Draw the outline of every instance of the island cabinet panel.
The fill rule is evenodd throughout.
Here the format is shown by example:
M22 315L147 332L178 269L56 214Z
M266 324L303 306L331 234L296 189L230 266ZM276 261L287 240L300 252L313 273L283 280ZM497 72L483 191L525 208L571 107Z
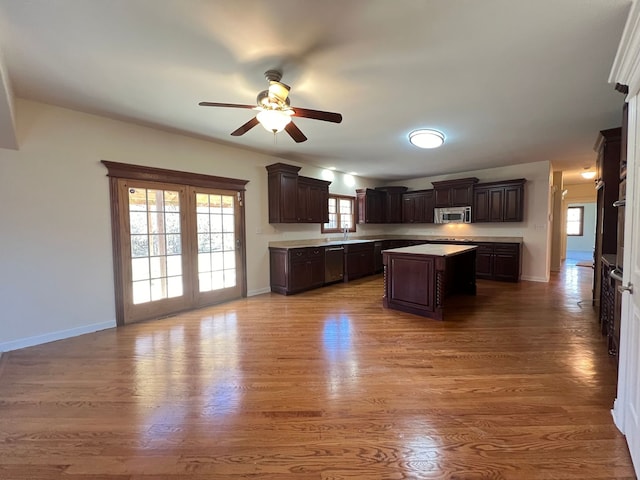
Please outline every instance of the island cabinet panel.
M270 275L271 291L287 295L322 286L324 282L324 247L292 248L294 249L276 248L270 247Z
M354 279L373 274L375 271L374 246L374 242L364 242L366 243L344 244L345 254L345 260L344 283Z
M358 189L356 192L358 211L357 216L359 224L372 223L385 223L385 192L380 190L370 189Z
M328 199L330 182L298 175L299 167L278 163L266 167L268 174L269 223L328 223Z
M476 246L440 245L417 245L383 252L384 278L383 306L394 309L439 320L444 318L444 299L456 293L476 294L476 277L475 272Z
M396 307L403 307L405 311L431 316L435 315L436 309L435 298L436 286L435 264L436 258L407 257L390 257L387 273L388 289L387 295L389 303Z
M460 206L468 206L472 205L473 199L473 187L479 180L474 177L460 179L432 182L435 194L435 208L442 208Z
M512 180L475 185L473 193L473 202L472 206L473 222L518 222L523 221L524 213L524 204L523 200L525 179Z
M422 190L405 193L402 198L402 219L403 223L434 223L434 190L430 190Z

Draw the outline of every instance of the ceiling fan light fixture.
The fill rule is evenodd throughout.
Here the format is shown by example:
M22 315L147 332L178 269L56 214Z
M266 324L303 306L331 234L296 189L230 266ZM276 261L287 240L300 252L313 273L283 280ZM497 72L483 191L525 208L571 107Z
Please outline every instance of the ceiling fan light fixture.
M269 96L274 97L281 103L283 103L287 100L290 89L289 86L279 82L271 81L268 90Z
M585 179L591 179L595 178L596 174L596 172L592 171L585 171L581 173L581 176Z
M261 125L268 131L274 133L281 132L291 121L291 115L285 111L275 110L262 110L256 116Z
M436 130L428 129L421 129L412 131L409 135L409 139L410 143L418 147L427 149L440 147L444 143L445 137L442 133Z

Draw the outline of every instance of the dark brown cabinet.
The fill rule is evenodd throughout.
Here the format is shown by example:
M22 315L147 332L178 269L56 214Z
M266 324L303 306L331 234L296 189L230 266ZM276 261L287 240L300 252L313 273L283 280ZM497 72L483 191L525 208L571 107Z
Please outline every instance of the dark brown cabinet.
M477 243L478 247L476 254L476 274L477 278L502 281L515 282L519 281L520 275L520 245L516 243Z
M375 270L374 249L374 242L362 242L364 243L344 244L345 252L345 262L344 281L347 282L354 279L373 274Z
M434 190L421 190L404 193L402 200L402 215L403 223L434 223Z
M375 241L374 244L374 273L379 273L383 271L383 260L382 255L383 245L383 241Z
M297 215L300 223L325 223L329 221L328 210L328 186L327 182L306 177L298 177L297 210Z
M358 224L371 223L385 223L385 197L386 195L384 191L373 189L357 189L356 193L358 209Z
M383 203L384 219L384 223L403 223L403 194L407 191L407 187L401 186L387 186L383 187L377 187L374 189L385 193Z
M286 295L320 287L337 280L326 278L326 251L337 250L337 244L329 247L322 246L289 248L283 247L270 247L270 273L271 291ZM437 241L402 239L392 239L388 240L364 241L342 244L344 255L340 269L344 268L342 280L346 282L382 271L383 252L386 250L429 243L469 245L471 242L441 240ZM517 243L472 242L478 246L476 253L476 277L482 279L515 282L519 281L521 245Z
M474 186L472 208L473 222L519 222L524 220L524 187L525 179L518 179L506 181L478 184Z
M287 295L322 286L324 282L324 247L309 247L288 249L284 248L270 248L270 277L271 291Z
M620 189L620 175L622 127L600 131L594 148L598 155L596 163L597 174L596 179L597 200L596 215L596 235L595 239L593 305L600 305L601 301L602 279L602 259L604 255L617 255L618 247L618 209L612 205L618 200Z
M468 206L472 205L473 199L473 187L479 180L474 177L460 179L432 182L435 194L435 208L442 208L460 206Z
M330 182L297 175L300 167L277 163L266 167L268 175L269 223L324 223L328 221L328 199Z

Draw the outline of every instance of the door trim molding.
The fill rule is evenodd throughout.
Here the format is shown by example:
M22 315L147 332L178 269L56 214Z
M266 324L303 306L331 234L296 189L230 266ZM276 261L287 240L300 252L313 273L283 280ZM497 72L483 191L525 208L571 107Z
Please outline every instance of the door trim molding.
M241 297L247 297L246 258L246 235L244 207L245 202L244 195L248 180L230 178L166 169L101 160L101 163L107 168L109 180L113 263L116 323L117 327L126 325L124 289L125 285L122 257L122 236L120 232L120 220L125 206L121 204L118 184L119 180L128 180L170 184L232 191L237 193L239 202L242 228L239 233L242 245L241 257L242 263L239 267L242 271Z

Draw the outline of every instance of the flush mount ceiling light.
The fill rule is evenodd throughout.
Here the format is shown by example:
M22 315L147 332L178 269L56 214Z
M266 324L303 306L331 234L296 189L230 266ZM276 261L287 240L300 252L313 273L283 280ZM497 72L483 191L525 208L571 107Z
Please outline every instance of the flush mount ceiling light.
M583 168L585 168L585 171L581 172L581 176L585 179L592 179L596 176L596 172L592 171L589 171L589 167L588 166Z
M414 145L420 148L435 148L439 147L443 144L445 139L444 134L438 131L430 129L421 129L412 131L409 135L409 141Z

